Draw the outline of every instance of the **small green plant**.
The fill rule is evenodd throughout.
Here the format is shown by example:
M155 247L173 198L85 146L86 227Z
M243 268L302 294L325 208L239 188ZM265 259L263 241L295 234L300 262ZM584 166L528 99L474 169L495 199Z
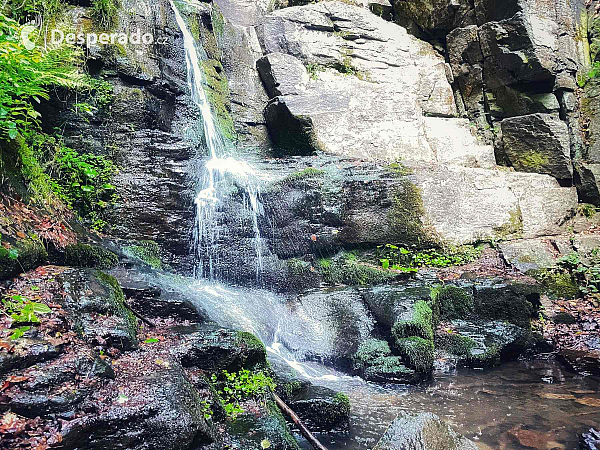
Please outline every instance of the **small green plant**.
M597 208L593 205L585 203L581 203L583 204L578 205L577 212L585 217L590 218L591 218L596 214L597 210Z
M211 381L220 386L218 392L223 401L223 406L226 413L230 418L234 419L240 414L244 412L241 403L246 400L253 399L265 401L267 396L275 390L275 382L262 371L254 372L246 369L242 369L238 372L230 372L223 370L220 375L212 374Z
M201 408L201 412L206 420L208 420L212 418L214 413L213 412L211 408L211 406L208 401L203 401L200 405Z
M2 245L2 235L0 232L0 260L4 259L17 260L19 255L18 250L13 248L6 248L6 247Z
M318 80L319 78L319 73L325 71L325 69L322 65L315 63L308 63L306 66L307 71L311 80Z
M35 324L41 324L38 315L49 314L51 310L46 304L31 301L25 297L18 295L13 295L2 300L1 312L12 320L12 325ZM31 327L30 325L26 325L13 329L10 335L10 339L15 340L23 336Z
M459 247L450 247L444 250L432 249L420 251L412 250L392 244L385 244L377 247L378 251L378 258L382 268L386 269L390 268L407 272L417 271L421 267L437 267L441 268L446 267L466 264L476 259L481 255L482 247L475 247L466 245Z

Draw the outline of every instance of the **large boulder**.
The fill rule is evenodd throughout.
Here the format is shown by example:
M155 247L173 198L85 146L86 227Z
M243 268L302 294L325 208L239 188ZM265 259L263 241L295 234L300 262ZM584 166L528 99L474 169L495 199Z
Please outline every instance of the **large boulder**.
M458 434L454 431L443 421L433 414L429 413L402 413L394 420L373 450L477 450L477 445L473 442Z
M577 185L580 199L585 202L600 206L600 164L588 163L581 161L576 161L575 164L576 176L575 181Z
M549 174L560 180L571 180L573 171L570 155L569 131L567 125L558 118L548 114L538 113L504 119L501 124L505 152L511 164L519 171Z
M283 9L265 17L259 33L267 56L258 62L258 69L269 94L272 98L266 108L265 114L274 143L283 153L304 154L318 150L366 159L382 159L390 161L400 158L405 162L433 162L488 166L494 162L492 149L477 142L464 121L439 119L456 117L457 111L444 60L430 45L411 36L402 28L375 16L364 9L337 2L325 2ZM282 124L293 124L292 129L281 129ZM296 58L301 64L281 55L282 53Z

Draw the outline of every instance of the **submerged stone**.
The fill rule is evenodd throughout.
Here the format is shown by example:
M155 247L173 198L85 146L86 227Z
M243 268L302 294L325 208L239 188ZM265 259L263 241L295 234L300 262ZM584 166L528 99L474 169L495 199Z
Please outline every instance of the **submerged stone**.
M454 431L443 421L433 414L429 413L401 413L392 423L373 450L478 450L477 445L473 442L458 434Z

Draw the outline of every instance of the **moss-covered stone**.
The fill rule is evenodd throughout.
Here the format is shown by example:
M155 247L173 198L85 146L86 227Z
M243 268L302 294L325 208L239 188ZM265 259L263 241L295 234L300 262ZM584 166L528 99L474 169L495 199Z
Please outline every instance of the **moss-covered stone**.
M437 348L445 350L454 355L462 357L465 357L471 354L471 350L475 348L477 344L472 338L453 332L441 331L436 334L435 344Z
M128 331L131 337L132 341L137 341L137 335L138 325L137 318L127 306L125 302L125 297L121 287L117 279L111 275L101 271L96 271L95 273L98 280L99 280L105 285L110 287L111 293L109 298L110 312L126 320Z
M539 297L542 287L536 284L523 283L517 282L492 282L475 286L474 309L474 314L484 319L491 320L503 320L521 327L529 328L530 320L535 314L537 306L539 306Z
M253 352L264 353L266 358L266 349L264 344L253 334L248 332L242 331L238 331L236 334L237 340L237 344L245 346Z
M68 245L65 249L64 256L64 261L66 265L77 267L86 267L102 269L109 269L115 267L118 263L118 258L116 254L99 246L79 243L79 244Z
M433 340L433 313L431 308L425 301L421 300L414 304L413 309L413 317L409 320L399 320L392 326L392 338L397 341L401 339L416 336L429 340Z
M387 356L375 359L364 371L363 376L366 380L383 383L390 383L413 384L418 383L422 376L414 370L405 366L401 358L396 356Z
M376 339L368 339L360 344L358 349L354 357L354 367L358 370L363 370L368 366L374 363L376 359L384 357L391 356L392 353L390 348L388 342Z
M434 344L432 340L424 339L420 337L413 336L413 337L397 339L395 341L395 348L407 365L423 375L431 372L433 368L434 354Z
M361 262L355 254L344 252L331 259L323 259L318 262L318 269L325 283L332 284L361 285L368 285L380 283L396 277L396 273L384 270Z
M400 186L393 195L393 205L388 218L391 228L397 232L396 240L404 242L408 244L416 244L423 245L432 243L432 241L424 229L423 218L425 214L423 203L421 190L407 178L403 177L398 170L392 169L392 173L402 177Z
M11 248L12 252L6 251L0 253L0 280L15 276L22 272L25 272L38 266L47 261L48 255L46 250L42 242L37 236L32 235L22 239L17 240Z
M327 388L315 386L311 386L307 393L300 398L294 399L289 406L298 414L301 419L311 430L318 431L345 430L348 428L351 407L348 397L344 394Z
M524 231L522 213L519 206L517 209L510 212L509 219L506 223L499 227L494 230L496 238L499 240L512 239L517 239L522 237Z
M432 310L439 310L439 319L444 320L459 319L464 318L472 312L474 304L472 295L468 290L455 286L439 286L432 289L431 296L433 304Z
M155 241L149 240L140 240L137 244L124 247L123 250L140 259L147 264L156 269L162 268L162 262L160 256L160 247Z
M300 171L292 173L282 180L282 184L288 184L307 179L312 178L316 178L323 177L326 173L324 170L316 169L312 167L308 167Z
M579 297L579 287L570 273L553 269L539 269L528 273L541 283L548 295L552 298L560 298L571 299Z
M493 346L488 347L484 352L476 354L470 354L465 358L464 363L466 366L476 368L482 368L493 367L499 365L501 361L501 351L500 347L496 345L491 345Z

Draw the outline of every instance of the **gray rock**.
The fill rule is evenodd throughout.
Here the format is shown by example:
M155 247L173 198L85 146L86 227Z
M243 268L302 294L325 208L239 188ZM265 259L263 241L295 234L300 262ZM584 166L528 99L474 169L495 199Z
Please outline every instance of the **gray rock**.
M400 158L407 164L415 162L436 162L488 167L494 162L492 149L479 144L464 121L438 119L456 117L457 110L444 61L431 46L407 34L404 29L374 16L364 9L337 2L327 2L283 9L265 17L259 33L269 61L269 67L258 67L264 78L272 79L273 74L280 74L289 80L277 80L291 93L280 95L269 103L265 113L270 132L276 145L293 154L299 154L298 148L310 147L330 153L366 159L381 159L390 161ZM312 70L307 84L299 65L288 58L271 58L268 53L285 53L295 57ZM288 132L281 126L294 122L299 123ZM267 88L274 83L266 81Z
M175 450L188 447L192 444L208 444L214 440L214 432L208 424L198 406L201 402L198 393L187 379L181 367L175 365L167 368L156 365L152 370L140 374L135 366L121 368L122 373L117 382L125 376L132 377L136 382L122 383L117 391L112 383L101 389L104 404L101 412L92 416L84 416L68 423L63 430L63 438L62 445L66 448L78 448L83 447L91 449L116 448L141 449L150 447Z
M514 168L520 171L549 174L560 180L568 180L572 178L573 170L570 158L570 150L569 133L567 125L559 119L547 114L531 114L529 115L504 119L501 124L505 152Z
M478 448L475 443L456 433L444 422L435 415L430 413L401 413L391 424L382 438L374 448L375 450L475 450Z
M116 279L111 276L101 272L88 269L70 269L60 274L57 278L63 283L66 296L55 299L69 315L80 335L89 344L106 348L115 347L121 350L130 350L138 347L137 333L138 329L137 319L124 303L124 295Z
M414 304L420 300L429 300L430 294L430 287L428 284L416 281L403 284L396 284L376 286L369 289L361 290L361 294L370 311L372 312L378 323L389 329L395 324L397 320L408 320L412 317Z
M350 404L347 396L327 388L319 386L310 386L310 388L296 396L289 402L289 406L294 410L309 429L319 432L334 431L344 431L349 428L350 410Z
M590 121L587 132L588 136L588 148L585 156L587 161L594 164L600 163L600 79L591 79L586 84L581 102L582 116Z
M407 18L416 24L422 29L434 34L442 34L444 32L455 28L475 24L475 14L473 8L473 4L467 0L426 0L408 1L396 0L394 3L394 17L397 22L404 25Z
M548 240L533 239L527 240L520 240L504 242L500 243L498 248L501 252L504 259L513 267L524 273L533 270L555 267L556 263L555 249L552 247L552 243Z
M415 171L415 181L420 190L425 215L424 224L445 240L457 243L468 243L483 239L504 239L527 238L561 233L561 227L577 208L577 194L575 188L563 188L551 176L535 174L514 173L495 170L449 166L436 168L423 168Z
M600 164L587 163L582 161L575 161L575 168L577 175L575 179L578 189L579 196L582 201L593 204L600 207Z
M270 98L282 95L298 95L306 91L306 86L309 80L308 72L300 60L290 55L282 53L272 53L259 59L256 64L259 73Z

